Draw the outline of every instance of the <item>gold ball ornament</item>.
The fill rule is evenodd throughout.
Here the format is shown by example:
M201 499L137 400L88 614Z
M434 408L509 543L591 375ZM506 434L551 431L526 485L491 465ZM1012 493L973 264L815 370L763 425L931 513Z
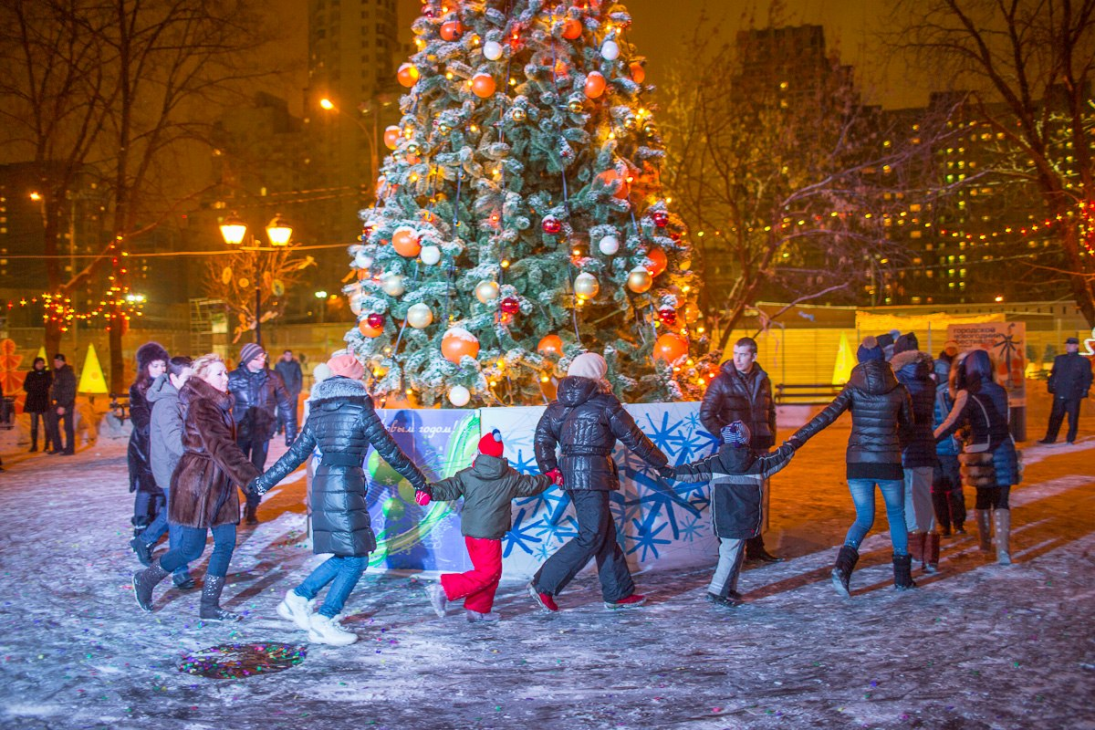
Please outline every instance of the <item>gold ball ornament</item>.
M487 304L495 300L499 297L499 285L494 281L485 280L478 283L475 289L475 297L483 304Z
M598 294L600 287L599 282L595 276L587 272L582 272L574 279L574 290L576 295L589 299L594 297Z
M653 278L648 270L640 266L633 269L629 274L627 281L628 288L632 291L640 294L649 291L653 283Z
M431 309L425 303L418 303L413 305L408 309L407 316L407 323L412 327L416 329L423 329L429 326L433 321L433 314Z

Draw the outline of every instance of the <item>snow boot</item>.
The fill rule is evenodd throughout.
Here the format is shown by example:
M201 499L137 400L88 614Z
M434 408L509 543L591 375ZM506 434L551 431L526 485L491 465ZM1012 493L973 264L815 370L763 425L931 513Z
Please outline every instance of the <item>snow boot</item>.
M427 594L431 605L434 611L440 618L445 618L447 611L448 599L444 589L439 583L431 583L424 588Z
M631 595L613 602L605 601L604 605L606 609L614 610L619 609L629 609L639 607L646 603L646 596L634 593Z
M195 588L196 584L193 578L187 573L180 574L174 574L172 580L175 587L181 590L190 590Z
M222 609L219 605L219 600L226 580L225 576L215 576L207 574L205 578L200 601L200 618L207 620L220 620L235 621L240 620L241 615Z
M745 545L745 558L747 562L767 564L782 562L782 558L772 555L766 551L762 535L758 535L754 537L747 539Z
M975 515L979 538L979 548L982 553L989 553L992 549L991 520L991 515L989 510L975 510Z
M1005 565L1011 565L1010 550L1010 509L996 509L994 512L994 517L996 536L996 552L998 564Z
M530 582L528 586L529 593L540 607L543 611L554 613L560 610L553 598L550 594L539 591L534 584Z
M924 557L926 538L926 533L918 531L913 531L908 533L908 553L913 562L924 562Z
M960 487L950 492L949 496L951 515L951 520L955 534L960 535L967 534L964 526L967 516L967 512L965 504L964 495Z
M130 545L137 557L140 563L144 566L150 566L152 562L152 552L151 547L142 541L139 537L135 537L130 541Z
M322 614L316 613L310 617L309 637L311 641L336 646L347 646L356 642L359 638L355 633L344 630L336 620Z
M831 574L834 589L845 598L850 597L850 577L859 558L859 554L856 548L845 544L839 551L836 562Z
M155 561L152 565L141 571L134 573L132 581L135 599L139 607L146 612L152 612L152 596L154 587L170 574L160 566L159 561Z
M500 619L500 614L493 611L484 613L476 611L470 609L466 609L466 618L469 623L474 623L487 622L485 623L498 622Z
M895 590L904 591L917 587L911 576L911 571L912 557L909 555L899 555L895 554L893 557L894 581Z
M706 600L711 603L729 608L735 608L739 606L744 602L740 600L740 595L736 599L732 593L726 596L721 596L710 592L706 594Z
M308 599L296 593L294 589L290 589L286 594L282 602L278 605L276 610L279 616L294 623L300 630L309 631L311 627L310 621L312 613L312 607Z
M944 537L951 537L951 519L949 493L945 492L936 492L932 491L931 496L935 517L940 529L940 534Z
M926 534L926 540L924 560L924 570L928 573L934 573L938 572L938 568L940 549L940 535L934 532L930 532Z
M247 525L258 525L257 512L257 506L250 503L247 503L245 507L245 521Z

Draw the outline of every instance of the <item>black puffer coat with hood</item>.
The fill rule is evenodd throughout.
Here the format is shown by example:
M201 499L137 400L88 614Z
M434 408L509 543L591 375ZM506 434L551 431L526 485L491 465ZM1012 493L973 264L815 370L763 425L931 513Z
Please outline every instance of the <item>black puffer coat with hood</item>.
M886 480L902 479L902 434L910 432L914 422L911 399L905 387L898 382L889 363L879 360L871 360L855 366L846 386L831 404L790 438L789 442L797 448L832 423L847 409L852 412L852 428L846 453L847 477Z
M713 436L719 437L722 428L735 421L741 421L749 427L751 439L750 447L765 452L774 445L776 430L776 410L770 378L758 363L754 363L748 374L739 373L731 359L722 364L719 373L706 389L700 408L700 419L704 426Z
M932 359L928 354L914 350L908 350L895 355L890 363L899 382L908 390L911 400L915 423L912 428L905 436L905 446L903 454L903 466L908 469L923 467L935 467L938 463L935 440L933 434L933 420L936 394L935 383L932 379Z
M584 377L567 377L560 380L556 401L550 404L537 425L534 441L535 454L540 471L545 474L556 468L561 469L564 479L563 490L581 490L610 491L619 489L618 471L612 453L618 440L642 459L656 468L668 464L667 458L638 427L634 420L614 395L605 391L600 382ZM557 456L557 447L561 447L561 461Z

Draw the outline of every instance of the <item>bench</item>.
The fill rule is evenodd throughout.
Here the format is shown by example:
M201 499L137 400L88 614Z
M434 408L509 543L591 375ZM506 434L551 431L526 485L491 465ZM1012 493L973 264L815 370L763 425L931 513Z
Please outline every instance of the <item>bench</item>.
M109 407L110 411L120 423L124 423L129 417L129 399L128 395L118 396L113 393L110 394L111 400Z

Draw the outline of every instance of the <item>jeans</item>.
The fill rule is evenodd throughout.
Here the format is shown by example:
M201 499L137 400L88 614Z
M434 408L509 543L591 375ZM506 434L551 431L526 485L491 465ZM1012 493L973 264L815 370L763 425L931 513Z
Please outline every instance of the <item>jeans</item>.
M554 596L558 595L573 578L592 559L596 560L604 601L613 603L634 594L634 586L625 557L618 544L616 528L609 504L610 493L606 491L572 490L567 492L574 507L578 531L577 535L566 543L543 564L534 576L532 583L536 590Z
M736 592L742 563L744 559L744 545L746 541L742 539L720 538L719 558L714 575L708 589L708 593L725 598L732 592Z
M242 439L238 440L237 444L243 453L260 472L265 471L265 466L269 444L269 440L257 438ZM257 507L261 500L261 496L247 491L245 496L247 505L251 507Z
M907 531L931 532L934 528L934 517L931 493L931 487L934 467L922 467L904 468L904 475L905 503L904 506Z
M876 483L883 496L894 554L899 555L907 555L908 539L905 522L904 507L904 482L900 480L849 479L848 484L856 511L856 519L845 538L845 545L858 549L861 543L872 527L875 519L875 499L874 488Z
M1074 442L1077 436L1078 421L1081 403L1081 398L1066 398L1055 396L1053 402L1045 439L1047 441L1055 441L1066 414L1068 415L1069 424L1066 439L1069 443Z
M74 453L75 446L74 406L65 408L65 413L61 415L56 414L56 406L49 411L48 425L54 451L63 451L70 454ZM64 423L64 431L66 440L62 442L60 428L62 419Z
M200 558L204 551L208 532L207 528L196 528L176 525L179 536L178 547L172 548L160 558L160 567L169 572L173 572ZM236 542L236 525L230 523L213 527L214 548L208 562L206 574L225 578Z
M138 527L145 524L144 530L137 537L150 546L154 545L167 531L168 524L167 515L167 499L165 495L154 494L138 490L135 495L133 524Z
M322 588L331 583L323 604L318 613L332 619L341 612L349 596L367 567L368 556L332 556L313 571L294 591L298 595L310 600L314 599Z
M465 536L464 540L474 568L463 573L442 574L440 581L448 600L453 601L463 598L465 609L482 613L489 613L492 608L495 595L502 573L502 540L477 538Z
M43 450L49 450L51 445L51 438L52 430L48 412L30 412L31 433L32 447L37 448L39 425L40 420L44 437Z
M151 548L162 536L166 532L168 536L169 551L178 549L181 527L177 525L169 525L168 516L170 501L170 490L165 488L163 492L163 505L156 517L137 538L143 542ZM174 571L174 577L179 580L183 580L189 577L188 568L186 563Z

